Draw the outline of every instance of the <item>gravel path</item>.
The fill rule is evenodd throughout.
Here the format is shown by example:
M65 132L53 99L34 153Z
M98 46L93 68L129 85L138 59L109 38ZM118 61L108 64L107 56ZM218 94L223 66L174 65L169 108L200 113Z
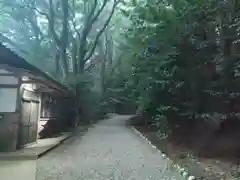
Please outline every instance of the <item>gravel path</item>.
M142 139L130 128L125 126L125 122L130 117L126 116L115 116L115 117L102 121L89 130L83 137L75 137L71 138L57 148L38 160L37 165L37 180L183 180L177 171L171 167L171 163L162 158L161 154L151 147L146 141Z

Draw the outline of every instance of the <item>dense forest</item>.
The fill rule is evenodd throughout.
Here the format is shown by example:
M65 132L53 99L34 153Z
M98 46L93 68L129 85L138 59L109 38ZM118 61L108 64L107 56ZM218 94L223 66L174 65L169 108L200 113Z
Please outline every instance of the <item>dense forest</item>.
M211 144L213 136L209 137L206 132L217 133L231 132L239 127L240 97L240 45L240 2L235 0L118 0L6 0L0 0L0 41L28 60L29 62L42 69L67 86L76 94L76 112L81 116L90 118L94 115L109 112L139 114L144 120L144 125L151 127L159 134L159 138L165 138L182 128L179 132L189 132L203 126L198 135L194 134L183 136L196 136L206 144ZM225 154L230 149L234 149L233 156L239 156L240 145L235 144L234 148L224 149ZM239 140L234 138L234 142Z

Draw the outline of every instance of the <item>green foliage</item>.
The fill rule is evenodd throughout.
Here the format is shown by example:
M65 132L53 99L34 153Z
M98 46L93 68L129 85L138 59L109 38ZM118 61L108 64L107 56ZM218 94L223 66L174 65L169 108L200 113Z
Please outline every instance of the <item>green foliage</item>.
M217 124L226 119L240 109L236 108L239 103L239 65L239 52L240 22L239 13L240 5L238 1L210 0L136 0L126 1L113 13L116 6L120 1L110 1L106 0L76 1L71 0L65 1L38 1L34 0L24 1L11 0L0 3L3 10L3 15L0 20L5 26L0 28L2 33L0 39L11 46L15 47L35 65L43 68L43 62L48 62L46 70L71 88L76 95L76 111L83 109L82 104L87 107L94 107L103 112L111 111L120 112L126 111L139 113L148 118L149 123L162 128L164 132L179 120L183 118L194 120L202 119ZM92 97L90 101L86 102L86 97ZM94 111L87 108L83 111ZM16 31L7 31L11 28ZM113 21L109 21L113 16Z
M136 102L137 112L148 118L149 122L160 128L165 129L175 123L182 118L188 118L194 120L202 119L217 124L223 120L225 120L235 111L233 107L239 102L239 98L237 94L239 90L239 55L238 57L239 46L238 42L239 36L239 3L236 1L202 0L204 1L193 0L189 1L185 0L153 0L149 1L138 0L136 1L129 1L121 10L122 17L127 19L129 23L122 30L125 40L120 41L125 53L120 69L124 69L124 71L114 71L114 73L110 78L114 83L108 84L112 89L117 88L122 90L115 94L115 99L119 100L123 97L127 97Z

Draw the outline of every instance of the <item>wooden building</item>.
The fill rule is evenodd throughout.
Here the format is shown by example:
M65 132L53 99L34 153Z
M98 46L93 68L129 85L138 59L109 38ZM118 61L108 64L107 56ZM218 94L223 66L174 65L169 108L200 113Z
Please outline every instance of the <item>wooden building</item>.
M18 56L0 43L0 151L13 151L15 150L36 142L40 138L44 138L65 131L69 128L71 128L71 121L73 121L74 117L72 109L72 94L66 87L58 82L48 75Z

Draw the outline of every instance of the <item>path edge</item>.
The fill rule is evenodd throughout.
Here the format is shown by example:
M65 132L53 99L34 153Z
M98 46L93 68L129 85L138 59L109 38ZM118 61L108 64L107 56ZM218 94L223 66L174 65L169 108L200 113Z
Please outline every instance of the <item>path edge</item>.
M154 145L153 145L151 141L146 138L142 133L133 126L131 126L131 129L139 136L143 139L154 149L161 154L163 158L168 160L171 161L171 159ZM174 163L174 167L177 169L181 176L185 178L187 180L196 180L196 177L192 175L188 174L187 170L183 168L181 168L178 164Z
M47 149L43 151L38 153L36 159L38 159L42 157L51 151L55 149L65 142L66 140L72 137L73 137L73 133L72 133L68 135L56 143L52 145L52 146Z

